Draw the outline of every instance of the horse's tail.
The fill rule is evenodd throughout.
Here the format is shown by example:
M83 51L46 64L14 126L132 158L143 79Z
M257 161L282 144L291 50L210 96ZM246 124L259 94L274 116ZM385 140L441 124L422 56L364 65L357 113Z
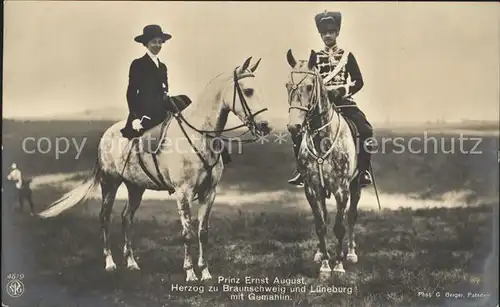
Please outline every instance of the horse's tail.
M52 203L48 208L37 215L43 218L47 218L56 216L65 211L75 206L80 203L84 200L88 198L89 195L95 188L99 183L100 175L102 171L100 165L97 160L92 171L86 179L77 187L67 193L57 200Z

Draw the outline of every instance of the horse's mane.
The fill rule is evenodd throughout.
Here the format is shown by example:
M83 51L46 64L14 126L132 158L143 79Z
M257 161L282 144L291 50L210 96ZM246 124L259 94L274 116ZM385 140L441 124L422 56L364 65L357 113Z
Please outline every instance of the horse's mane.
M324 84L323 79L319 73L318 69L315 68L311 71L313 71L318 81L317 85L317 89L319 97L318 105L315 111L314 112L315 115L319 115L318 114L320 107L323 113L324 112L332 107L334 112L337 112L334 103L329 101L328 93ZM313 119L313 123L317 125L317 121L320 119L318 116L314 116Z
M320 94L321 102L329 100L326 88L324 84L323 79L319 73L319 70L316 68L312 69L314 70L305 69L304 72L313 72L319 81L318 86L318 90L320 90ZM308 61L306 60L299 60L300 66L303 67L307 67L308 63Z
M203 89L203 90L198 96L199 101L207 101L207 98L211 100L221 94L221 91L225 89L228 82L232 76L233 75L227 72L222 72L217 75L208 82Z
M197 94L191 105L186 108L183 112L185 116L189 116L195 112L202 112L198 114L202 114L206 111L208 113L211 108L215 107L213 103L218 103L221 99L222 95L224 95L224 91L228 88L228 84L233 78L232 72L224 72L220 73L214 77L203 87L202 91Z
M323 81L323 79L319 73L320 72L316 69L315 68L315 73L318 77L319 82L318 87L318 88L320 91L320 96L321 102L326 101L328 105L329 104L330 104L327 90Z

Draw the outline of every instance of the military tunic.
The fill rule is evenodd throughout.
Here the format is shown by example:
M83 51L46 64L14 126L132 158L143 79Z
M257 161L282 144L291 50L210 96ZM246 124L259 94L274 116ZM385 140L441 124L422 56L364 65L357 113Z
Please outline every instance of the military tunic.
M317 67L324 81L330 101L338 106L352 105L352 107L339 108L344 116L352 120L356 126L360 135L360 145L367 139L373 136L373 129L366 116L357 106L352 96L361 90L364 84L362 75L356 60L353 54L335 46L332 48L327 48L317 53ZM360 150L360 168L364 170L368 168L370 157L369 153L364 150ZM340 97L335 100L334 90L338 90ZM333 77L330 76L332 72L336 75Z
M355 103L351 96L355 94L361 90L364 84L362 75L354 55L351 53L345 54L348 51L335 47L322 50L317 53L317 66L324 81L337 67L338 72L334 77L329 79L325 84L327 90L330 92L334 89L338 90L342 98L346 99L352 103ZM344 102L340 101L336 102L341 104Z
M330 102L341 108L336 108L342 113L344 117L352 120L358 129L360 142L356 144L364 144L365 140L373 135L373 130L365 115L357 106L352 98L364 85L363 78L354 55L340 48L336 44L331 47L327 47L323 50L317 53L317 59L316 66L322 78L327 91ZM342 22L342 14L338 12L325 11L315 15L315 21L318 31L322 36L331 33L337 34L333 38L337 36L340 31ZM360 186L365 186L371 183L371 181L368 170L370 163L370 154L365 148L365 146L360 146L358 158L358 167L362 173L360 180ZM288 182L295 184L304 182L299 174L291 178ZM301 137L294 139L295 154L297 158L298 146L301 142Z

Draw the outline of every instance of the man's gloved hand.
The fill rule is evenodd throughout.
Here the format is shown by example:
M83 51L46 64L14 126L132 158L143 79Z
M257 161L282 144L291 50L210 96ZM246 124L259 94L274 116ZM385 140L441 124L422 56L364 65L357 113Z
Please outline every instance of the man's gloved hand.
M337 101L342 98L346 95L346 89L343 87L339 87L339 88L331 90L334 100Z
M340 98L344 98L346 96L347 92L346 87L341 87L337 90L339 91Z
M166 102L169 100L169 96L167 92L164 91L163 95L162 100Z
M137 131L141 130L143 127L141 123L141 121L142 120L136 119L132 121L132 128Z

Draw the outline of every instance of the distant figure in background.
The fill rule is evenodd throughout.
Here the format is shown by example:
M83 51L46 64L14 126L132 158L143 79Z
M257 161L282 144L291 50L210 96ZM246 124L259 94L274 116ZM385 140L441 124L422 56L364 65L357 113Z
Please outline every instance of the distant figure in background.
M160 26L156 25L147 25L143 30L143 34L135 37L135 41L142 44L146 49L146 54L140 58L135 59L131 64L129 71L129 81L126 95L129 111L129 116L126 125L122 131L123 136L127 138L139 137L145 131L161 123L167 116L167 108L168 94L169 90L167 68L165 64L160 61L158 57L164 43L171 38L170 34L164 33Z
M21 170L18 168L16 162L11 165L12 170L7 177L8 180L14 182L17 193L17 199L20 206L20 210L22 213L24 206L24 200L26 199L30 206L31 211L31 215L34 215L34 205L32 199L32 192L30 186L31 180L23 177Z

